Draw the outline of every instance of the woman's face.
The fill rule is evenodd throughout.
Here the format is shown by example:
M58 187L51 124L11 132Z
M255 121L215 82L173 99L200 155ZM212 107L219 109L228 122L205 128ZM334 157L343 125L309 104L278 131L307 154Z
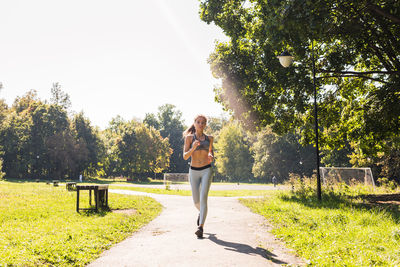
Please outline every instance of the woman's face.
M206 120L204 117L198 117L195 121L194 125L195 125L196 130L204 130L204 129L206 126L207 125Z

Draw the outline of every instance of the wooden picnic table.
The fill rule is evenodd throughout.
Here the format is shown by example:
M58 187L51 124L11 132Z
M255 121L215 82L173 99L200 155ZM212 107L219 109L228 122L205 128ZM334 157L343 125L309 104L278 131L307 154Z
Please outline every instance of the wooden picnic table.
M85 208L79 208L79 201L80 191L84 190L88 190L89 192L89 204L91 207L91 201L92 189L94 192L95 206L94 210L97 212L99 208L108 208L108 185L76 185L77 196L76 211L79 212L79 210L93 210L93 208L83 209Z

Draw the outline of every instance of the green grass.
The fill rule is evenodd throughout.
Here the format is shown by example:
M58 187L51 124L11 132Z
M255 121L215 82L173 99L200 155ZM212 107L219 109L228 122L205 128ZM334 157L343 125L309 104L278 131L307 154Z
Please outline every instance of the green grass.
M181 190L171 189L169 190L157 188L149 188L129 186L123 186L111 185L109 189L116 189L129 190L143 192L159 194L177 195L186 196L191 196L191 190ZM263 196L271 194L271 190L210 190L209 196L228 197L254 196Z
M265 216L273 225L273 233L278 237L283 239L289 247L294 248L299 255L308 260L312 266L400 266L400 215L399 206L372 206L342 195L324 195L321 203L317 201L315 197L305 196L297 196L290 193L276 193L262 199L240 199L241 203L249 207L255 212Z
M58 266L85 265L98 257L100 253L129 236L158 215L161 211L161 205L151 198L147 197L118 195L109 193L109 205L111 209L135 209L134 214L126 214L103 211L98 213L90 212L76 212L76 192L67 192L64 186L56 187L42 183L20 183L0 182L0 266L30 266L45 265ZM82 194L80 205L88 207L88 194Z

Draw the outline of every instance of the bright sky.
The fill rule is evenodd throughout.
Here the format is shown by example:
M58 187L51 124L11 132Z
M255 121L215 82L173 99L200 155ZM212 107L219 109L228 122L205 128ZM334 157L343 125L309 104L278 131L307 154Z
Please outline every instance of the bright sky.
M53 83L60 82L63 91L70 95L73 110L77 112L83 111L93 124L105 128L112 117L119 115L126 119L137 118L143 119L146 113L156 113L159 106L168 103L175 105L183 114L183 118L187 124L191 123L196 114L201 113L210 116L218 116L223 113L221 105L214 102L213 87L219 82L212 77L207 58L213 50L215 40L227 40L220 29L213 25L208 25L200 20L198 13L199 7L198 0L43 0L2 0L0 4L0 80L4 87L0 92L0 98L4 98L10 106L17 96L21 96L31 89L35 89L41 99L50 99L50 90Z

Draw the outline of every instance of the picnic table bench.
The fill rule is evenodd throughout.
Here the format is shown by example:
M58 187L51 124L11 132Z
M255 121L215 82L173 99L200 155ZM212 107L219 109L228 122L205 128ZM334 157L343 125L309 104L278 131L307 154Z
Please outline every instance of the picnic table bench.
M99 208L108 208L108 185L76 185L77 199L76 207L76 211L79 212L79 210L92 210L94 209L92 208L79 208L79 201L80 191L84 190L88 190L89 192L89 204L91 207L92 191L93 189L94 193L95 206L94 210L97 212Z
M69 191L75 191L76 189L76 182L66 182L66 189Z
M59 184L59 180L54 180L52 181L53 185L54 186L58 186Z

